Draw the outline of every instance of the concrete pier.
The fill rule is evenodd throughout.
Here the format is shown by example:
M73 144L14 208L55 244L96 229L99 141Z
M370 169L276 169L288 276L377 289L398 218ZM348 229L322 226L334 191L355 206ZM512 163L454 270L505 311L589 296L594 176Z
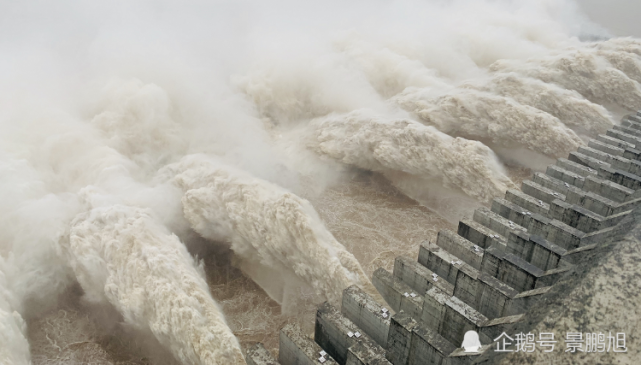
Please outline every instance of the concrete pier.
M484 249L493 245L507 246L507 239L488 228L472 220L464 219L459 222L458 231L458 235L466 239L472 243ZM476 268L480 269L480 260L479 262Z
M529 180L525 180L522 184L521 190L525 193L535 198L535 199L539 199L549 204L552 200L556 199L565 200L565 195L557 192L551 189L545 187L533 181Z
M510 232L515 232L519 231L523 232L527 232L527 229L505 218L485 207L482 207L475 210L473 217L473 220L496 232L503 237L508 237Z
M439 232L436 241L437 245L475 268L480 269L484 250L480 246L475 248L475 244L450 230L444 229Z
M398 278L409 286L421 295L425 295L423 294L432 287L435 286L447 293L451 295L454 293L454 286L446 280L435 275L435 273L420 264L416 261L406 257L398 256L395 261L393 275Z
M582 188L584 183L585 178L582 176L573 172L564 169L558 166L554 165L549 165L546 170L546 174L551 177L573 186L580 188Z
M598 170L570 160L564 158L560 158L556 160L556 165L564 169L584 177L593 176L598 176Z
M489 320L479 312L456 297L447 295L436 288L431 288L426 294L424 298L424 305L421 320L422 324L435 331L452 343L461 343L466 332L470 330L479 332L481 327L485 325ZM480 339L484 343L489 343L492 339L484 337Z
M628 119L621 126L617 126L547 168L546 173L535 173L531 180L524 181L521 190L509 189L504 198L494 198L490 207L477 208L472 218L460 221L456 232L442 229L434 242L421 241L417 261L401 255L395 259L393 273L381 268L374 272L372 282L390 308L383 307L355 285L344 290L341 311L326 303L319 307L316 318L315 342L287 326L281 333L280 364L317 364L322 353L324 362L343 365L422 364L468 364L478 359L478 354L465 353L459 346L467 330L478 331L487 356L491 341L505 331L526 326L533 307L550 304L549 295L555 295L554 286L562 278L573 278L567 273L579 271L582 263L604 249L605 244L620 239L635 223L631 211L641 205L641 150L641 116L636 120ZM250 365L272 365L276 363L260 344L247 351L247 360Z
M552 243L537 235L519 234L513 234L508 241L507 250L512 253L539 268L545 271L558 267L561 258L566 254L567 250Z
M262 343L258 343L251 347L247 350L246 359L247 365L279 365L277 361L271 355L268 350L266 350Z
M314 339L326 352L340 364L352 364L390 365L385 358L385 350L366 334L355 324L344 316L335 308L325 301L317 310L316 318Z
M531 212L515 204L504 199L496 198L492 202L491 211L508 220L514 222L514 224L523 228L523 230L519 230L508 233L508 235L504 238L509 239L511 233L527 232L531 234L537 234L546 237L549 232L549 225L551 220L545 216L534 212Z
M462 260L459 264L460 259L438 246L427 241L425 241L420 245L418 263L427 268L439 276L447 280L450 284L455 285L458 275L459 267L463 264Z
M466 365L471 363L469 358L450 358L449 355L453 353L457 347L438 334L437 332L419 324L416 320L403 312L400 312L393 316L391 321L390 334L388 341L389 346L387 354L388 360L395 365L421 365L426 364L449 365Z
M627 133L621 130L611 129L606 132L606 136L614 138L614 139L624 141L631 144L633 148L637 149L641 149L641 138L639 135Z
M523 208L521 210L522 212L524 207L524 209L530 212L538 213L546 217L549 209L549 204L539 199L535 199L535 198L515 189L510 189L506 192L505 199L506 200L513 203Z
M357 286L353 285L343 291L341 313L361 329L382 347L386 349L391 315L388 308L382 306Z
M613 156L619 156L624 157L625 150L599 141L593 139L589 141L588 146L592 148Z
M606 179L630 189L635 190L635 191L641 189L641 177L624 171L610 168L602 168L599 175Z
M330 355L322 355L325 351L318 344L302 333L299 327L294 324L288 324L280 331L279 352L279 360L280 365L316 365L321 363L319 360L321 357L325 360L321 364L328 365L339 365Z
M418 294L414 290L383 268L379 268L373 273L372 282L375 287L390 306L394 312L398 312L402 310L406 313L416 318L420 318L422 312L423 302L423 296Z

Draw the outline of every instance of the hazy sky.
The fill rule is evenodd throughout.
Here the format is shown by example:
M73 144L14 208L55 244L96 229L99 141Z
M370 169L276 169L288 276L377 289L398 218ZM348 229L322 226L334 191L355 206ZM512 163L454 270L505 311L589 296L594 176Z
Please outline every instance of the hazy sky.
M609 30L613 35L622 36L633 36L641 38L641 1L637 0L577 0L589 17Z

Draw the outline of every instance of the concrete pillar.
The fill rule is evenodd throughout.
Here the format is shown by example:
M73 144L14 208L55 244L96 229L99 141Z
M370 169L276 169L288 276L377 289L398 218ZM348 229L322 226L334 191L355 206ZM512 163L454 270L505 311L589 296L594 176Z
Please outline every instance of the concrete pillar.
M351 351L350 360L353 364L366 363L378 364L375 361L383 365L385 357L385 350L380 346L351 321L340 314L338 310L326 302L317 308L314 339L326 352L340 364L346 364L348 359L348 355ZM350 351L350 348L356 344L360 344L358 348Z
M455 256L436 245L425 240L419 247L419 257L418 262L422 265L446 280L453 285L456 283L456 278L458 274L458 269L457 265L452 265L460 260Z
M619 155L614 155L589 147L582 146L578 148L577 152L588 156L606 163L596 169L603 167L608 167L608 163L610 168L620 169L624 171L628 170L630 166L630 160Z
M454 286L442 278L434 276L432 271L423 266L416 261L402 256L396 258L394 266L394 276L398 278L418 293L422 295L433 286L435 286L448 293L453 294L454 290Z
M554 244L537 235L517 234L513 234L508 241L508 247L507 251L512 253L530 263L543 270L553 269L557 267L562 257L567 251L561 247Z
M357 342L348 349L348 353L345 365L393 365L385 357L385 353L376 350L372 347L362 342Z
M607 216L613 214L619 203L602 196L586 190L587 191L569 192L565 201L567 204L574 204L585 208L593 212L602 216Z
M549 270L545 271L543 275L537 279L535 288L539 288L553 285L555 283L564 275L574 267L570 265L565 265Z
M459 220L458 231L458 235L483 249L493 245L497 245L506 246L507 243L505 238L488 228L475 221L466 219ZM478 262L477 268L480 269L480 259Z
M556 162L556 165L568 171L570 171L578 175L585 177L590 176L594 176L598 175L598 169L594 169L588 166L563 158L559 158Z
M568 225L586 233L595 231L612 226L616 224L627 215L627 212L620 213L605 217L602 216L582 207L557 200L552 202L550 210L551 217L559 220Z
M628 126L628 127L641 130L641 125L638 121L634 115L628 115L622 119L622 121L621 125Z
M595 149L614 156L622 156L623 158L625 150L596 140L593 139L588 142L588 147Z
M534 172L532 180L538 184L543 186L549 189L557 192L565 196L567 193L567 191L572 185L569 184L553 177L539 172Z
M585 237L585 233L558 220L552 220L548 226L548 234L546 238L549 241L567 250L577 249L581 244L581 240Z
M507 253L506 251L496 246L490 246L484 253L481 271L495 277L498 277L501 264L504 258Z
M530 290L535 288L539 279L544 273L544 271L531 264L511 253L506 253L500 263L498 274L497 278L504 282L515 290L519 292Z
M449 296L445 293L433 287L432 289L428 290L424 298L424 302L421 316L418 317L423 325L436 331L441 334L442 325L445 319L445 314L446 310L445 306Z
M533 181L529 180L523 181L521 190L525 193L535 198L543 201L549 204L552 200L556 199L565 200L565 195L559 193L551 189L549 189Z
M469 359L465 358L452 358L448 356L458 348L434 331L424 326L418 325L412 332L410 355L408 365L423 365L427 364L442 365L459 365L470 364Z
M608 160L607 156L611 156L596 150L590 148L589 150L593 152L591 153L600 157L601 158L596 158L590 155L585 154L577 151L569 154L568 160L578 163L596 170L598 171L600 167L606 166L607 167L611 167L610 163L606 162Z
M485 338L485 334L481 333L480 328L490 320L482 314L456 297L453 296L448 298L445 304L446 308L445 315L441 331L441 334L452 343L460 345L463 341L464 335L467 331L472 330L479 332L482 343L489 343L493 338Z
M388 340L388 347L386 357L393 365L405 365L409 364L410 355L413 330L418 326L418 322L413 318L404 312L400 312L392 316Z
M627 133L623 131L615 129L611 129L606 132L606 136L613 138L630 143L633 146L631 147L637 149L641 148L641 139L639 136Z
M522 231L524 232L528 231L525 228L505 218L485 207L480 208L476 209L473 216L473 220L487 227L496 232L500 235L504 237L508 237L510 232Z
M321 364L319 360L324 350L315 342L303 334L299 327L294 324L288 324L280 331L279 340L279 360L280 365L316 365ZM322 364L327 365L338 365L338 363L328 354L322 357L327 360Z
M513 288L486 273L482 273L466 264L460 265L454 292L454 296L489 318L494 318L502 316L504 310L509 304L511 299L518 294Z
M641 189L641 177L627 172L610 168L602 168L600 171L600 176L606 179L628 188L636 191L637 190Z
M641 160L641 151L637 150L638 149L626 148L624 151L623 157L632 160Z
M382 306L357 286L353 285L343 290L341 313L355 324L382 347L386 348L391 314L388 309Z
M432 288L425 294L423 312L420 323L434 330L450 342L455 343L461 343L463 339L465 332L472 330L479 332L480 327L484 325L489 320L473 308L456 297L447 295L436 288ZM491 338L482 338L481 341L486 343L491 342Z
M630 165L628 169L622 171L625 171L638 176L641 176L641 161L635 160L630 160ZM614 166L609 166L612 167Z
M634 149L636 148L634 143L627 142L619 138L615 138L615 137L605 134L605 135L602 134L597 136L596 140L603 143L607 144L624 149Z
M632 128L622 125L616 125L610 130L617 131L627 134L628 135L629 135L637 137L641 137L641 130L636 129Z
M536 234L546 238L549 233L549 224L551 223L551 219L540 214L528 211L505 199L495 198L492 203L492 211L524 228L529 234ZM511 233L517 234L521 231L515 231L509 233L505 240L504 246L507 246L507 242ZM559 197L564 195L558 194Z
M505 200L511 202L520 207L521 207L520 211L526 210L530 212L538 213L542 215L547 216L549 208L549 204L543 201L530 196L518 190L514 189L508 189L505 196Z
M638 206L641 204L641 198L636 198L638 199L631 200L621 203L617 206L614 208L613 213L612 215L616 215L622 212L633 210Z
M584 177L570 171L564 169L555 165L549 165L546 170L547 175L561 181L577 187L582 188L584 181Z
M464 265L460 265L454 292L454 296L471 306L478 309L478 303L479 293L483 291L484 282L479 281L480 271L473 268L468 265L462 264Z
M483 255L483 250L480 246L477 250L474 243L473 243L450 230L446 229L439 231L437 238L437 245L458 258L472 266L480 269Z
M384 299L390 306L394 312L398 312L402 310L416 318L420 318L423 305L423 296L418 294L414 290L383 268L379 268L374 272L372 280L373 284Z
M454 358L448 356L456 350L456 346L452 344L441 336L435 331L417 323L417 321L403 312L399 312L391 318L390 336L388 340L389 348L387 354L387 358L393 365L458 365L469 364L469 360Z
M635 190L623 186L614 182L597 177L587 177L584 186L585 191L589 191L619 203L627 200L630 195L634 194Z
M478 277L478 282L479 282L476 300L476 305L471 305L481 313L487 317L492 319L504 316L505 311L508 309L512 300L518 293L514 288L496 278L485 273L480 273Z
M258 343L251 347L247 350L246 359L247 365L279 365L278 363L269 352L263 345L262 343Z

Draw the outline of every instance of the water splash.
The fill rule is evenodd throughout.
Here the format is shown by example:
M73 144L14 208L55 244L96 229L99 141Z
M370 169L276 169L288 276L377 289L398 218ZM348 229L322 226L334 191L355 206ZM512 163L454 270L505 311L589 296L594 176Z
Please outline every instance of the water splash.
M565 89L555 84L544 82L540 80L520 75L516 73L498 73L493 75L489 81L480 88L505 97L512 98L521 104L536 108L556 117L564 124L576 131L582 131L593 135L603 133L613 126L612 116L603 106L590 102L574 91Z
M183 199L184 213L194 230L209 239L230 242L232 250L244 261L243 269L280 304L296 298L288 298L301 283L309 286L320 299L338 303L342 295L342 290L353 284L357 284L376 298L380 297L355 258L333 236L325 227L309 202L278 186L200 155L185 157L180 163L169 168L177 173L175 181L185 192Z
M59 242L62 253L68 260L88 300L96 302L109 302L119 311L127 322L144 331L150 331L160 343L170 350L180 362L192 364L245 364L238 342L227 325L222 312L211 296L203 276L202 267L198 267L178 238L157 222L148 210L121 205L113 205L93 209L76 217L72 223L68 235L63 236Z
M460 88L435 99L424 97L422 89L410 88L392 99L404 108L415 113L425 123L435 127L442 132L452 135L489 141L496 145L511 148L518 146L523 146L531 150L553 157L563 156L583 145L583 141L557 118L536 108L517 103L512 99L490 93L467 88Z
M333 115L310 122L307 145L320 154L359 168L390 174L402 173L430 180L441 180L444 185L461 189L466 194L482 201L489 201L514 185L504 174L492 151L482 143L461 138L453 138L435 129L410 120L389 120L378 117L367 111L358 111L343 115Z

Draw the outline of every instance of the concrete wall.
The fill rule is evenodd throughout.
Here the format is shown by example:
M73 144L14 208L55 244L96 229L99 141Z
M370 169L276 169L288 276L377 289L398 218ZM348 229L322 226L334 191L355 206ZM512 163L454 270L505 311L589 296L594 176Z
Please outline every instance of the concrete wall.
M389 312L389 308L383 307L361 289L354 285L344 290L342 300L341 313L350 320L375 341L385 349L387 346L387 340L392 313Z
M258 343L251 347L247 350L246 359L247 365L278 365L278 363L269 352L270 351L266 350L262 343Z
M641 112L639 117L631 117L605 135L600 136L578 151L548 167L545 174L535 173L532 181L524 182L522 191L509 190L504 199L494 199L491 208L482 207L476 210L472 219L459 222L458 234L448 230L440 231L435 243L421 242L418 261L405 257L395 259L393 274L381 268L375 271L372 281L390 307L387 311L356 286L344 290L341 312L326 303L319 307L316 318L315 341L342 365L419 364L467 364L492 358L489 344L482 348L481 354L469 354L458 348L467 330L477 331L483 344L488 344L502 332L527 331L531 325L531 316L541 319L550 299L564 295L570 281L576 283L576 275L566 275L577 271L586 274L601 254L608 252L609 243L621 239L638 221L641 197L641 146ZM315 363L312 355L320 355L319 346L288 328L281 333L281 357L289 363ZM268 352L258 345L247 352L250 364L271 364ZM620 280L627 289L633 280ZM617 257L618 262L626 261L626 257Z
M308 337L304 335L298 326L294 324L288 324L280 331L279 344L279 358L278 360L281 365L317 365L321 363L317 360L321 357L321 353L324 349ZM326 360L323 365L339 365L336 361L329 356L325 356Z

